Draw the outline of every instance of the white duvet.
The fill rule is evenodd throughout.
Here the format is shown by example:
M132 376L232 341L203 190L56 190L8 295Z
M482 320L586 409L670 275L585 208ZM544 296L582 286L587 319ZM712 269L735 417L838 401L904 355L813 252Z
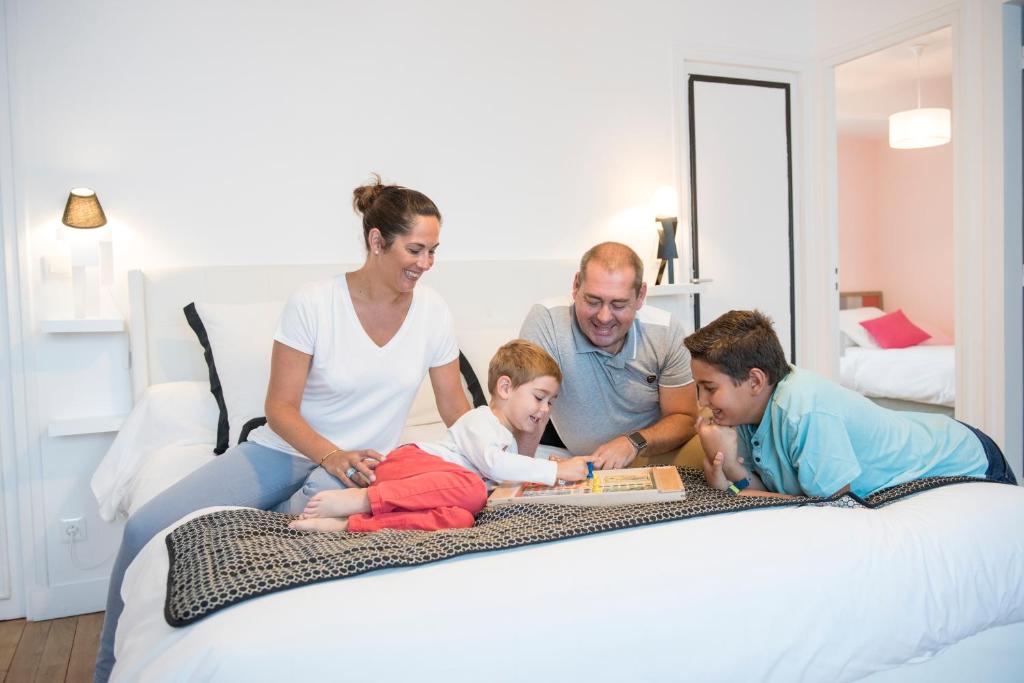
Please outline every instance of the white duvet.
M162 617L168 562L163 533L150 542L130 568L122 590L126 605L117 631L115 681L245 680L460 681L499 680L696 680L846 681L929 657L965 637L991 627L1024 620L1024 488L972 482L929 491L877 510L811 507L750 511L613 532L518 549L465 556L417 568L395 569L286 591L241 603L183 629L169 627Z
M883 349L859 347L855 346L847 348L840 360L840 380L842 385L867 396L904 400L953 407L955 403L955 347L919 345L902 349Z

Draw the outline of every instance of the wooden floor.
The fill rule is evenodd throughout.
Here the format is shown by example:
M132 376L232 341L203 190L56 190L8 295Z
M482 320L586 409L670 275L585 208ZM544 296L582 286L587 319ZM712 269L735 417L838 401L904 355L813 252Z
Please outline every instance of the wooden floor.
M103 612L45 621L27 622L23 619L0 622L0 683L61 682L85 683L91 680L103 617Z

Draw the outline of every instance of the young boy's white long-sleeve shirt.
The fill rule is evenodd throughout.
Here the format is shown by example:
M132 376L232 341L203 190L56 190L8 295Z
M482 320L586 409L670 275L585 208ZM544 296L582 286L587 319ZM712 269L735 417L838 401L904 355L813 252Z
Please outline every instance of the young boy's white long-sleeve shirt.
M548 485L555 485L557 476L557 463L519 454L517 443L512 433L498 419L489 406L482 406L464 414L447 431L443 439L437 442L416 442L417 446L427 452L464 467L478 474L488 483L513 482L530 482Z

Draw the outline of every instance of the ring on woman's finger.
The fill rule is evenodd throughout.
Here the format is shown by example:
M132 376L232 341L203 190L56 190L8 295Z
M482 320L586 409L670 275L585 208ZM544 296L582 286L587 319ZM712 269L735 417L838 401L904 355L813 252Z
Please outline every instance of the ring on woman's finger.
M347 478L352 478L353 476L356 472L357 471L355 466L351 466L344 473Z

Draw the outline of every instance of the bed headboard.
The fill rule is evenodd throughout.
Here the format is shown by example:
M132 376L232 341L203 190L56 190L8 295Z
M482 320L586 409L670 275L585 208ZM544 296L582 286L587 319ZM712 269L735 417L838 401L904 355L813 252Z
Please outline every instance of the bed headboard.
M150 384L182 380L205 380L208 376L201 349L181 310L191 302L234 304L285 301L300 285L356 269L358 264L317 264L308 265L233 266L176 268L129 272L129 326L132 361L133 392L137 399ZM471 329L490 329L496 338L513 338L531 305L542 299L570 294L571 282L579 262L566 260L535 260L531 261L447 261L439 263L424 277L424 282L441 294L451 308L458 332Z
M866 307L874 307L884 310L883 301L883 295L881 291L859 291L855 292L840 292L839 296L840 298L839 309L843 310Z

